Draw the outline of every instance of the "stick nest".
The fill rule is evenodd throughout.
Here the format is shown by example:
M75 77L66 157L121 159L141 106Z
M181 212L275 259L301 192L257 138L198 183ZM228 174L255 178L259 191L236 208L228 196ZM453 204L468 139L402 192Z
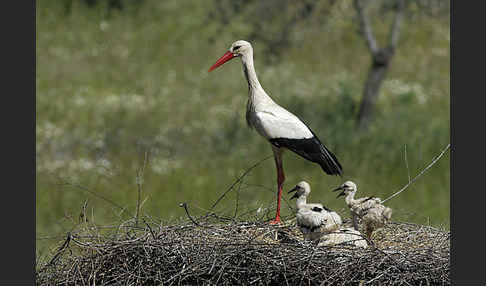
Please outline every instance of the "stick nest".
M374 232L370 246L365 249L353 247L348 245L320 246L303 240L293 220L287 220L285 224L273 225L263 222L224 220L214 214L191 221L183 221L173 224L167 224L143 221L138 227L131 221L115 227L101 227L85 223L83 228L69 233L52 259L36 267L36 280L38 285L298 285L323 285L334 284L357 285L393 285L397 284L416 285L450 285L450 233L432 227L407 223L390 222L385 227Z

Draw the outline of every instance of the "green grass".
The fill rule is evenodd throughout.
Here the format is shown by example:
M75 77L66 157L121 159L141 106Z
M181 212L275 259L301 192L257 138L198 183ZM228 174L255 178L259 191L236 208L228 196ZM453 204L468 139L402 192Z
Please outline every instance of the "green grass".
M136 170L142 166L145 151L149 151L149 161L143 179L142 212L167 220L185 215L178 203L186 201L195 215L202 214L250 166L272 154L270 146L254 131L247 129L244 116L248 90L239 63L235 60L210 73L206 71L237 38L244 38L244 24L226 27L212 40L219 24L206 18L211 5L197 1L147 1L136 11L104 13L104 9L88 8L74 1L71 14L65 14L57 1L40 1L37 8L36 121L36 230L38 238L64 235L77 221L83 206L87 201L89 218L101 224L111 224L134 215L137 199ZM286 190L305 178L312 186L311 200L322 202L346 216L343 203L330 190L347 179L355 180L361 194L387 197L407 183L408 175L415 176L449 143L450 78L449 23L443 20L427 18L405 23L401 42L382 90L375 119L367 133L356 133L354 122L370 58L363 42L350 21L332 21L326 26L297 27L292 36L295 45L285 50L279 62L266 64L258 42L254 42L256 71L264 88L276 101L303 119L338 157L344 168L344 178L325 176L320 168L289 152L285 153ZM447 154L428 172L407 190L389 202L395 220L450 227L450 166ZM239 193L239 212L274 205L276 178L273 158L263 162L246 177ZM217 207L217 211L234 213L236 192L231 192ZM53 247L51 239L37 239L38 252ZM60 184L58 177L87 188L96 195L75 187ZM104 197L124 208L120 209L99 197ZM405 144L407 149L408 171L404 159ZM284 202L284 214L290 211Z

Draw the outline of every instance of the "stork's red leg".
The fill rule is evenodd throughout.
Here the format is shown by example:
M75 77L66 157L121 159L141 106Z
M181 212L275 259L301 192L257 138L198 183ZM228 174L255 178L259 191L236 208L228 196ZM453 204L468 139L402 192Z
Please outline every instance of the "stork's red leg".
M272 146L273 151L274 153L274 157L277 170L277 208L276 215L274 220L270 221L270 224L275 224L280 222L281 221L280 217L281 197L282 190L285 179L284 170L283 172L282 156L281 158L282 153L281 149Z

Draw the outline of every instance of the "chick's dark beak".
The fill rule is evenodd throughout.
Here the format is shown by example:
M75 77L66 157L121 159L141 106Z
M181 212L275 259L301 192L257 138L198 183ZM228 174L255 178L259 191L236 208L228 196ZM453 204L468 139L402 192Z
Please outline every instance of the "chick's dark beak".
M295 187L288 191L288 195L289 194L292 192L296 192L290 199L298 198L299 196L296 191L300 188L297 186L295 186Z
M337 199L338 198L342 196L345 196L346 194L345 195L345 190L342 191L342 192L337 195Z
M298 198L299 197L298 193L294 193L292 197L290 199Z
M294 192L298 190L299 188L300 187L296 186L295 187L288 191L288 195L289 194L292 192Z
M334 192L341 190L342 190L342 192L338 194L337 198L342 197L340 196L345 196L345 190L344 186L340 186L332 190Z
M345 188L342 186L340 186L332 190L332 192L335 192L339 190L343 190Z

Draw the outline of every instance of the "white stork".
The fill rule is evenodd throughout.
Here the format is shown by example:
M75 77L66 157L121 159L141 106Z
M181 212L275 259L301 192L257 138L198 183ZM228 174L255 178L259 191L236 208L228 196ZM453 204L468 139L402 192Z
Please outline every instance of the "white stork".
M362 221L364 231L369 239L371 239L371 235L373 231L385 225L390 220L392 213L392 209L383 205L381 199L373 196L355 199L354 197L358 188L355 183L351 181L347 181L332 191L342 190L342 192L336 197L345 196L345 201L351 212L354 229L358 230L358 219Z
M296 205L297 209L296 218L297 225L303 234L305 238L315 241L320 239L322 235L331 233L339 229L342 223L341 217L335 212L319 203L307 203L307 198L311 191L310 185L306 181L301 181L292 189L287 193L295 192L291 199L296 198Z
M335 155L324 146L312 130L297 117L273 101L270 97L264 90L258 80L255 70L253 60L253 49L250 43L242 40L238 40L231 45L229 49L209 70L209 72L222 65L233 58L240 57L242 61L244 74L249 86L246 116L246 120L250 128L256 129L258 133L271 143L277 170L277 209L275 218L271 223L280 223L280 205L283 183L285 179L282 162L282 153L284 149L289 149L306 159L320 165L324 172L330 175L342 175L342 168Z

